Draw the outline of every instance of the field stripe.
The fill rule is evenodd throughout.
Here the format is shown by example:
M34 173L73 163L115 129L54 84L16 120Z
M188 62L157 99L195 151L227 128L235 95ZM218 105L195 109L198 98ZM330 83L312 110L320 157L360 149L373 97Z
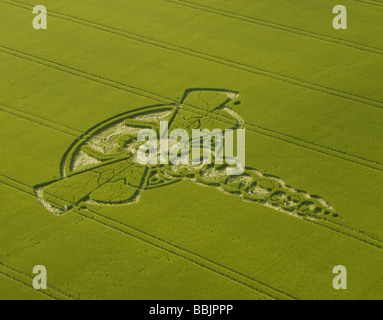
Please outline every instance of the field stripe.
M334 222L325 220L319 220L313 221L315 220L309 220L305 219L306 221L314 224L318 226L329 230L334 231L343 235L346 237L356 240L357 240L368 245L379 249L383 249L383 242L371 236L366 234L359 231L357 231L349 227L342 226Z
M82 132L56 123L52 121L41 118L41 117L30 114L24 112L11 107L0 104L0 112L3 112L17 117L49 128L59 132L62 133L75 137L77 137L82 134Z
M166 242L136 229L101 215L93 211L87 210L72 210L79 215L92 221L139 240L156 248L174 255L209 271L249 288L267 297L276 300L297 300L297 299L279 290L266 285L238 272L218 264L208 259L204 258L172 244Z
M193 263L252 289L273 299L289 299L298 300L288 294L260 282L248 276L221 265L217 263L169 242L163 240L150 234L128 225L122 223L118 221L102 215L99 213L88 209L86 210L71 210L83 217L142 241L153 246L173 254ZM356 231L350 232L350 228L341 226L337 229L331 221L317 222L304 219L305 221L313 223L319 226L340 234L341 235L378 249L383 249L383 242L373 239L366 235ZM11 187L35 197L33 188L25 184L0 174L0 182ZM19 187L14 187L15 183L27 190L23 190ZM347 232L341 231L341 228L348 231ZM10 180L12 184L7 183ZM59 198L53 194L53 197Z
M33 281L33 278L27 275L8 266L7 266L0 262L0 274L1 274L29 288L54 300L74 300L73 298L62 292L52 288L53 287L47 286L47 290L35 290L32 285Z
M13 179L1 174L0 175L0 183L1 183L9 187L11 187L17 190L32 196L34 197L36 196L34 190L29 186Z
M210 260L192 253L186 250L164 241L149 234L106 217L105 217L98 213L88 210L72 210L72 212L77 214L92 221L134 238L162 250L177 256L224 277L247 287L261 294L273 299L282 300L290 299L297 300L289 295L259 282L247 276L220 265ZM4 184L34 197L35 197L33 188L0 174L0 183ZM59 199L57 196L50 194L50 195Z
M375 54L379 55L383 55L383 49L378 48L359 43L353 42L348 40L340 39L305 30L269 21L257 18L247 16L203 5L194 3L189 1L179 0L158 0L176 5L212 14L248 23L291 33L318 40L359 50L366 52Z
M132 237L145 243L172 254L228 279L245 286L272 299L281 300L291 299L292 300L297 300L297 299L286 293L260 282L244 274L219 264L211 260L201 256L181 247L161 239L150 234L128 225L121 222L105 216L89 209L84 210L72 209L73 212L83 217L119 232ZM66 201L53 194L47 193L51 196L62 201Z
M61 64L37 57L31 55L20 51L0 46L0 52L31 62L61 71L77 77L82 78L123 91L161 103L178 103L177 101L170 98L119 82L99 76L81 71ZM298 138L256 125L249 123L245 126L253 128L248 130L261 135L296 146L328 156L336 158L380 172L383 172L383 164L379 162L352 155L338 150L323 146ZM190 109L197 110L206 116L223 123L230 124L227 117L220 115L213 117L204 110L195 106L187 104L188 112L196 112ZM200 115L201 113L196 113Z
M339 154L342 154L342 159L358 165L362 165L371 169L383 172L383 164L381 163L333 149L309 142L301 139L264 128L248 123L246 126L255 128L248 130L255 133L279 140L283 140L284 142L291 143L296 146L300 146L307 149L312 150L309 146L314 146L318 148L316 151L327 156L332 155L339 159ZM72 136L77 137L84 132L58 124L49 120L43 119L37 116L0 104L0 112L4 112L29 121L55 130ZM230 124L224 120L215 119L221 122L228 124ZM200 109L191 105L186 106L195 109ZM164 97L164 99L169 99L169 103L172 99ZM223 115L218 115L218 117L224 118ZM210 116L204 113L203 115ZM194 111L188 110L192 112Z
M124 91L140 97L144 97L154 101L162 103L166 103L166 101L161 100L159 96L155 96L147 91L137 89L131 86L115 81L88 73L72 68L66 66L58 63L52 62L46 59L38 58L20 51L0 46L0 52L38 64L67 73L77 77L89 80L96 83L108 86L112 88Z
M350 0L356 2L363 4L379 7L383 8L383 3L377 1L369 0Z
M310 221L328 229L339 232L345 235L354 239L358 238L357 239L368 244L375 246L379 248L383 248L382 243L380 240L371 236L367 236L359 231L340 225L332 221L325 221L333 225L331 229L326 225L322 223L322 220L319 221ZM11 179L4 176L0 175L0 179L1 177L9 184L21 191L29 193L34 196L34 192L30 192L30 187L26 185L21 184L17 181ZM36 122L34 123L41 124ZM220 121L222 120L217 120Z
M379 249L383 249L383 241L380 240L359 231L357 231L349 227L344 226L340 224L326 219L316 220L310 220L303 217L303 220L317 225L318 226L338 233L344 236L363 243L368 245ZM187 250L165 241L135 228L124 224L123 223L108 217L104 216L97 212L87 209L89 211L113 222L124 226L146 235L159 241L167 244L181 249L187 252ZM198 255L194 253L188 252L194 255L206 260L211 261ZM66 201L50 193L49 195L61 200ZM228 269L232 272L234 270ZM248 278L252 281L254 279ZM227 269L227 267L222 267ZM216 264L218 263L212 262Z
M248 126L255 128L249 131L281 141L296 146L327 156L342 160L379 172L383 172L383 164L357 156L353 155L327 147L322 146L308 141L271 130L256 126L257 125L248 124Z
M233 61L197 51L141 36L117 29L106 26L93 22L56 12L50 10L50 15L57 18L103 31L130 39L139 42L164 49L170 51L190 56L238 70L264 77L295 86L318 92L362 104L371 107L383 109L383 102L369 98L316 84L302 80L297 79L274 72ZM28 5L28 9L14 2L16 1L9 2L4 0L0 0L0 2L28 10L33 7Z
M220 9L210 7L182 0L158 0L185 7L228 18L248 23L291 33L323 41L330 43L347 47L379 55L383 55L383 49L347 40L324 35L310 31L297 28L261 19L234 13ZM8 0L22 5L29 6L29 4L15 0ZM118 31L125 32L120 30Z
M58 126L57 128L53 127L51 122L47 120L42 119L36 116L26 114L26 113L8 107L2 106L0 106L0 111L9 113L19 117L33 122L38 124L43 125L64 133L72 135L77 137L78 135L73 133L76 131L77 133L81 133L81 132L58 124L54 124ZM129 228L133 228L132 227L124 225L116 221L114 222L118 224L118 228L108 225L108 227L115 229L118 231L129 234L130 236L134 236L121 229ZM91 216L93 221L103 224L105 224L101 221L96 221L99 219L95 219L93 214ZM124 89L125 87L134 88L124 84L120 83L120 84ZM368 160L354 156L350 155L352 157L354 157L360 160L360 159L368 161L372 160ZM101 78L106 81L110 81L115 84L115 81L106 79L107 78ZM138 90L140 96L142 96L141 91L143 90L135 88L134 89ZM16 188L17 184L18 183L14 183L14 180L11 180L14 185L12 187ZM269 131L273 131L259 127L258 126L259 129ZM24 192L20 186L20 184L17 189ZM160 96L155 94L153 96L159 98L157 97L164 98ZM302 141L304 141L297 138L291 137L289 138L296 139ZM163 103L165 101L155 100L156 101ZM147 95L146 97L150 99L154 99ZM146 91L144 91L148 94L154 94ZM64 68L68 68L67 66L61 65ZM257 127L257 126L250 124L248 125L251 126ZM377 162L373 162L376 164L383 165ZM104 218L110 220L109 218L102 216ZM89 80L95 81L92 79L86 78ZM94 214L99 215L98 213L93 212ZM128 92L135 94L137 94L130 91ZM350 236L351 238L355 239L357 239L351 236ZM361 164L353 161L350 161L359 164ZM362 240L358 239L357 240L365 242ZM381 245L376 247L381 248ZM67 72L61 69L59 70L62 71ZM126 92L128 90L122 89ZM70 130L75 130L71 132L70 134ZM330 154L324 153L328 156ZM89 216L85 218L91 219L89 217ZM95 77L100 78L99 76L95 76ZM276 138L276 139L281 140L280 138ZM351 160L345 159L343 159L349 161ZM348 237L349 235L344 234ZM152 238L153 236L148 235ZM82 73L82 71L77 72ZM73 74L74 73L68 72L69 73ZM307 143L312 144L312 143L307 142ZM298 144L294 143L292 143L296 145ZM28 194L31 194L29 191ZM324 147L322 148L326 148L328 147ZM375 169L377 168L373 168L371 169ZM379 169L379 171L383 171L381 170ZM105 86L105 83L101 83L104 84ZM174 100L169 99L172 101ZM329 228L332 230L334 229ZM327 225L326 228L328 228ZM119 89L121 88L116 88ZM57 129L60 128L62 129ZM259 133L262 134L264 133ZM276 133L279 134L281 133ZM316 151L318 150L313 150ZM338 152L340 151L335 151ZM33 196L33 191L32 193Z
M30 288L28 289L33 289L31 286L24 282L10 275L3 271L1 265L0 267L0 275L12 280L18 283L23 285L24 286ZM47 297L51 300L58 300L54 298L51 295L44 292L46 290L34 290L38 293L43 295Z
M102 215L92 210L71 210L75 213L94 222L137 239L157 248L175 255L208 270L245 286L273 299L297 299L277 289L273 288L243 274L221 265L213 261L191 252L183 248L163 240L131 226L124 224L118 221ZM305 219L306 221L311 222L319 226L338 233L349 238L371 246L378 249L382 249L383 247L379 241L371 240L368 236L362 235L365 239L361 239L361 235L356 232L352 233L348 231L346 233L334 228L329 221L321 223L313 222ZM29 187L25 184L10 178L6 178L4 175L0 175L0 182L14 188L15 187L1 181L3 177L25 188L29 188L29 191L24 191L19 188L16 189L33 196L33 188Z
M343 235L344 236L348 237L379 249L383 249L383 241L365 233L347 226L341 225L335 222L324 219L324 220L313 221L304 219L306 221L312 223ZM10 178L1 174L0 175L0 182L6 185L33 196L35 196L35 194L32 187Z
M282 133L269 129L249 123L245 123L245 125L249 131L274 139L306 149L312 151L319 153L323 155L332 157L374 170L374 171L383 172L383 164L379 162L368 159L341 151L328 147L324 146ZM227 120L230 119L221 115L217 115L213 117L209 114L203 111L203 109L187 104L185 109L186 109L190 112L195 112L187 108L197 109L202 110L199 114L208 117L226 124L231 124ZM249 129L248 127L253 128Z
M383 249L383 241L351 228L332 221L326 220L315 220L302 219L305 221L316 224L317 226L322 227L337 233L341 234L341 235L363 243L378 249ZM35 197L35 194L33 188L23 183L10 178L1 174L0 175L0 182L11 187L15 188L20 191L24 192ZM56 195L50 195L54 197L59 199ZM99 215L101 213L92 212ZM151 237L155 238L154 236L147 234ZM105 218L113 221L111 218ZM158 240L166 242L164 240L158 239ZM121 223L122 222L114 221L117 223ZM128 226L130 228L134 228L129 226ZM138 232L143 232L142 230Z
M350 238L368 245L379 249L383 249L383 241L380 240L364 233L346 226L341 225L332 221L326 220L321 220L315 221L304 219L303 220L308 222L313 223L319 226L340 234L346 237ZM4 175L0 174L0 183L13 188L34 197L36 196L33 188L25 184L14 179L8 177ZM57 198L57 196L51 195L53 196Z

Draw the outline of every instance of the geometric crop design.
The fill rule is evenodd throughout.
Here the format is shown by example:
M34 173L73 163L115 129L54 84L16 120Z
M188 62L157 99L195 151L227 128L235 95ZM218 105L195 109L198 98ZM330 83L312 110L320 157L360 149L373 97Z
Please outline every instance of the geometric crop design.
M188 178L198 184L218 188L223 192L236 195L245 201L251 201L297 217L305 217L311 219L320 219L328 216L339 217L331 205L318 196L314 196L289 186L280 178L263 174L256 169L247 167L241 176L230 176L226 174L227 164L221 165L214 164L214 144L212 148L213 164L187 165L142 165L136 160L137 151L142 142L137 142L137 135L139 131L146 128L154 130L159 136L160 128L160 121L169 121L169 132L175 129L185 129L191 138L193 129L224 130L245 128L245 121L232 109L226 105L239 97L239 93L227 90L207 89L188 89L179 104L159 105L133 110L105 121L89 130L73 143L62 159L61 168L61 178L35 187L35 193L44 207L53 213L59 215L76 208L80 210L86 207L87 203L101 205L126 205L139 200L141 193L147 189L163 187Z

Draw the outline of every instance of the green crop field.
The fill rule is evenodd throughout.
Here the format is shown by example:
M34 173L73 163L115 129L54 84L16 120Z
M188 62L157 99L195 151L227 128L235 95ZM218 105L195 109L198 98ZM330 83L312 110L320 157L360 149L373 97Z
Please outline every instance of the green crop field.
M36 30L33 26L35 2L30 0L0 0L0 158L0 299L115 299L150 300L185 299L189 300L383 299L383 0L344 0L339 3L347 8L347 29L336 30L333 26L335 1L293 0L124 0L41 1L47 10L47 29ZM199 166L141 165L134 160L134 138L142 127L157 130L159 121L169 119L170 129L181 128L191 133L193 129L246 129L246 168L241 176L225 176L226 165ZM34 266L45 266L47 273L47 289L34 290ZM347 289L334 290L335 265L347 268Z

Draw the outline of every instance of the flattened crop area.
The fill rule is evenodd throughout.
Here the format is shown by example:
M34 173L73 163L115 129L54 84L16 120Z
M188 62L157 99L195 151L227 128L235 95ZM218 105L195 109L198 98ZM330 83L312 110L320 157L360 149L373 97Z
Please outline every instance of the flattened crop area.
M35 30L32 26L34 1L0 0L0 124L2 141L0 169L0 298L55 299L378 299L383 297L382 267L383 263L383 89L383 3L376 0L345 0L344 4L352 14L347 30L333 30L332 2L311 0L282 4L278 1L154 0L100 2L95 0L57 1L48 4L48 30ZM127 147L139 128L154 128L161 118L190 131L199 126L210 129L246 128L246 171L243 177L229 178L222 175L223 168L146 168L126 159L132 150ZM48 290L38 292L32 288L33 268L44 264L48 273ZM344 265L348 271L348 290L333 289L333 266ZM190 88L210 88L212 100L186 99L181 95ZM228 99L223 105L214 92L226 92Z

